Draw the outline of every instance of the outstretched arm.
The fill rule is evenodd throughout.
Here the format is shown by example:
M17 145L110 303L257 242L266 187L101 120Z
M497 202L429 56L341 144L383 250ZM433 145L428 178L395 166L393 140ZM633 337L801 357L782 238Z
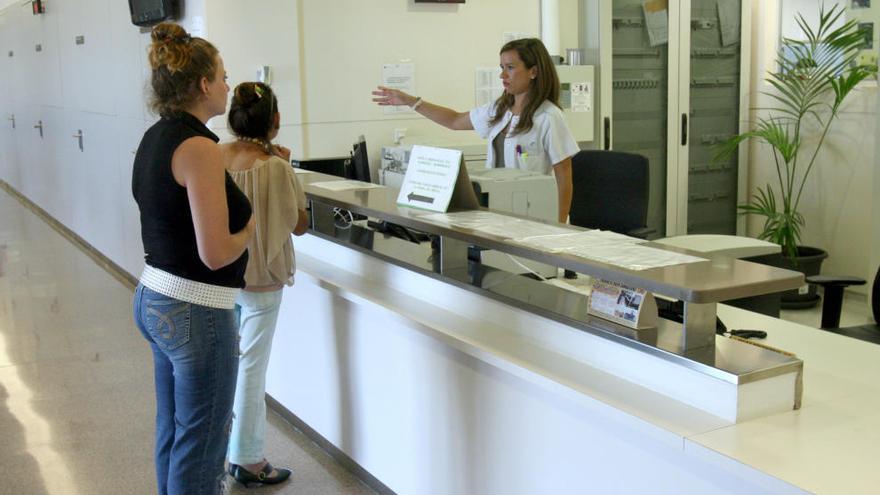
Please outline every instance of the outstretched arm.
M421 100L414 110L430 120L436 123L453 130L472 130L473 128L468 112L460 112ZM404 105L412 107L420 99L399 90L378 85L378 89L372 92L373 97L373 101L382 106L393 105Z

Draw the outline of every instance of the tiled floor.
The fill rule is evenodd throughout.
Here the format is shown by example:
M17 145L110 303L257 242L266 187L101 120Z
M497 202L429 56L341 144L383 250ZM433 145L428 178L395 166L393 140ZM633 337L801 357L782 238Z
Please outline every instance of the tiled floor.
M154 407L150 349L135 328L130 315L131 291L101 269L90 259L4 191L0 190L0 385L0 473L4 473L0 495L92 495L155 494L152 458ZM304 436L275 414L271 414L267 434L267 457L277 465L295 468L291 483L259 489L260 494L362 494L374 493ZM249 492L236 485L232 493Z

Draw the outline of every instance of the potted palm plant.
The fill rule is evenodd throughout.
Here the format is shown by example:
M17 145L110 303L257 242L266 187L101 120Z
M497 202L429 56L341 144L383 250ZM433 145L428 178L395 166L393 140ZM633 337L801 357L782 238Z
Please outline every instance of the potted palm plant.
M874 73L877 68L858 65L856 59L865 39L856 21L840 22L845 10L836 5L826 11L824 4L820 9L818 26L810 26L799 13L796 20L804 35L805 40L783 39L777 58L777 71L768 73L765 80L773 89L764 93L773 100L771 108L760 108L762 115L749 131L735 136L721 145L717 159L728 158L742 142L753 139L770 148L774 160L776 181L759 187L749 202L738 207L741 214L764 217L763 229L757 237L781 244L781 255L757 261L802 271L809 275L818 274L821 260L828 256L823 250L799 245L805 220L798 210L806 182L817 161L817 157L830 128L846 98L859 83ZM782 307L809 307L819 300L812 287L809 294L799 294L797 290L782 296ZM805 135L818 133L818 140L805 140Z

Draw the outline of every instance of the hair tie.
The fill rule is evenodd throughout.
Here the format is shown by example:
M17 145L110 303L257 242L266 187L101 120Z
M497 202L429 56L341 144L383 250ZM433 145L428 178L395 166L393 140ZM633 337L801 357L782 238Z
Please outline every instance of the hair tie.
M166 45L173 42L179 42L185 44L191 43L192 37L188 34L179 36L173 37L168 37L161 41L162 45Z
M260 85L256 84L254 86L254 91L257 96L257 100L262 99L264 92L263 88Z

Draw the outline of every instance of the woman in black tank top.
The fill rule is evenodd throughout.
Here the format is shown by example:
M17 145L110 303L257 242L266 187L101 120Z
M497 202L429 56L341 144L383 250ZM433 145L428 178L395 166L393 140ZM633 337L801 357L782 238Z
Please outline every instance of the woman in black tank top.
M151 66L152 108L162 117L145 133L136 155L131 189L139 208L146 265L134 298L134 319L151 347L154 358L157 412L155 458L159 494L221 494L238 359L238 323L233 308L238 289L244 286L244 273L248 258L246 248L254 229L249 202L225 171L216 136L205 125L209 119L225 112L228 91L222 59L214 46L205 40L190 36L179 26L167 22L154 27L149 57Z

